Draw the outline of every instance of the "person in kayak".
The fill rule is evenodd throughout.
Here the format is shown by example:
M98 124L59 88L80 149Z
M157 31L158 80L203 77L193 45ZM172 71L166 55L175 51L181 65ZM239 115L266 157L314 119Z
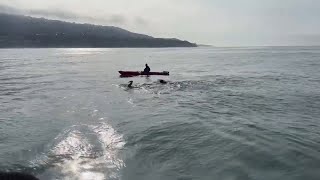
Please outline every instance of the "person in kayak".
M145 73L149 73L151 70L149 66L147 65L149 64L145 64L146 67L145 68L143 72Z

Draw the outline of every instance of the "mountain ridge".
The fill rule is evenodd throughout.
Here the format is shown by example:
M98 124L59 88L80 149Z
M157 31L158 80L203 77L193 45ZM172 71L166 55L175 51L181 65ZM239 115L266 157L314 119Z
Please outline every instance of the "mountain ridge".
M87 23L83 24L58 20L53 20L42 18L37 18L29 16L17 15L4 13L0 13L0 39L0 48L23 47L21 48L32 47L196 47L197 44L172 38L156 38L148 35L136 33L114 26L106 26L89 24Z

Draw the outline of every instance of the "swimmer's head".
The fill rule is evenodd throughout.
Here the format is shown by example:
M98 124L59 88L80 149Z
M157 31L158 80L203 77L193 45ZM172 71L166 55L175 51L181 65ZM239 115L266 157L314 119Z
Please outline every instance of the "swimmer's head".
M162 84L166 84L168 82L166 81L161 79L158 81Z

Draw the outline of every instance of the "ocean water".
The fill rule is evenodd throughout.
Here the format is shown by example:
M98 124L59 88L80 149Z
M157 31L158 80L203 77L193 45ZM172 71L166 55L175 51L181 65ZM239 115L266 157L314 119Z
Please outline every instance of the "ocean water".
M27 172L33 174L41 179L108 180L263 180L320 180L320 47L251 47L247 48L175 48L153 49L0 49L0 170ZM142 70L146 61L153 71L170 71L170 77L155 76L147 77L120 78L117 70ZM129 80L133 80L135 88L129 89L125 86ZM165 85L158 83L159 78L169 81Z

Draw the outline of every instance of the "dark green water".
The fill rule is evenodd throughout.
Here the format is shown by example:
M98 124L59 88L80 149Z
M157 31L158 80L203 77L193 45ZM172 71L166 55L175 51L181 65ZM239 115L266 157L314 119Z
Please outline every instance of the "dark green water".
M0 49L0 170L29 172L42 179L74 179L173 180L189 180L193 179L210 180L316 180L320 179L320 72L320 47L253 47L249 48L132 49ZM151 77L119 78L117 70L142 70L147 61L153 71L171 71L169 77ZM124 86L132 79L137 88L128 89ZM169 81L166 85L158 84L159 78Z

